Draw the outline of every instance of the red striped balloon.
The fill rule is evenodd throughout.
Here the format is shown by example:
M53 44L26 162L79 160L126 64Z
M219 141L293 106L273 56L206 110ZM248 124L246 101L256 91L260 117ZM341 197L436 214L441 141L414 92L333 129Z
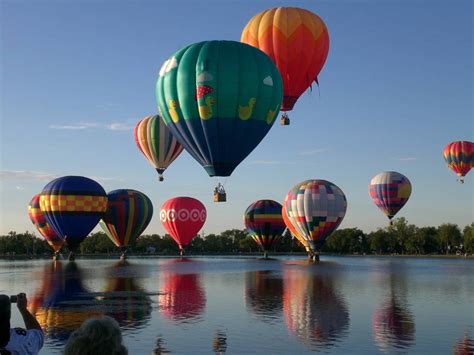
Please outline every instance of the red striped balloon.
M281 214L282 205L275 201L271 200L258 200L250 205L246 210L244 216L244 222L245 226L254 240L264 251L268 251L276 240L282 235L286 227Z
M159 180L163 181L163 173L174 160L180 155L183 150L183 146L176 140L164 123L162 119L158 114L154 116L148 116L137 123L134 132L135 141L139 149L146 158L159 174Z
M449 168L455 172L459 177L462 184L464 179L464 177L470 170L474 165L474 143L469 141L456 141L448 144L444 149L443 155L447 163Z
M54 230L46 221L44 216L40 208L39 199L40 201L40 194L36 194L29 203L28 208L28 214L31 221L35 226L39 232L55 252L58 252L61 248L65 241L65 239L59 236Z

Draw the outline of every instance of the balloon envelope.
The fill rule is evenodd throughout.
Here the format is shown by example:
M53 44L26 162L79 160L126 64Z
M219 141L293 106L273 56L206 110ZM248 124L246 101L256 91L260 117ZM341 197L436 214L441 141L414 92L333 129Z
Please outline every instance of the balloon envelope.
M135 141L139 149L146 158L157 171L161 178L164 171L181 153L183 149L182 145L174 138L169 129L168 129L159 115L148 116L138 122L135 128L134 133Z
M286 211L290 231L294 228L297 232L294 237L299 237L303 239L307 246L311 251L315 251L336 228L337 228L344 218L347 207L347 202L344 193L334 184L325 180L306 180L296 185L287 193L283 207Z
M76 250L82 240L86 238L102 217L107 208L107 197L105 191L100 184L89 178L78 176L65 176L52 181L45 186L40 196L40 208L46 220L60 237L65 238L67 245L72 251Z
M197 234L204 224L207 216L205 207L199 200L189 197L177 197L167 200L162 206L160 212L160 219L162 224L181 249L188 244Z
M281 110L286 111L292 110L295 103L302 94L317 78L326 60L329 49L329 34L326 26L319 16L305 9L290 7L279 7L266 10L256 15L248 22L241 35L241 41L260 49L267 54L276 65L283 80L284 94Z
M470 170L474 165L474 143L469 141L456 141L448 144L445 148L443 154L446 162L449 168L455 172L462 179Z
M129 189L122 189L109 192L107 196L108 200L108 206L104 216L100 222L101 227L112 242L118 247L126 247L137 239L141 235L148 225L151 220L153 213L153 206L151 200L144 194L138 191Z
M373 201L382 212L386 214L389 219L392 219L399 210L405 205L409 198L411 193L411 184L407 177L397 172L391 171L380 173L371 179L369 186L369 194Z
M159 109L165 123L173 135L184 147L204 168L210 176L229 176L236 167L246 158L265 136L273 124L282 99L282 86L280 74L270 59L261 51L251 46L239 42L229 41L208 41L190 45L174 53L162 66L156 86L156 95Z
M250 205L246 210L244 214L244 224L250 234L254 240L264 251L268 251L272 245L283 233L286 227L281 214L282 205L277 202L272 200L258 200Z
M43 237L54 251L56 252L60 250L65 241L62 237L58 236L52 227L47 223L43 214L41 211L39 202L40 194L36 194L29 203L28 208L28 214L31 221Z

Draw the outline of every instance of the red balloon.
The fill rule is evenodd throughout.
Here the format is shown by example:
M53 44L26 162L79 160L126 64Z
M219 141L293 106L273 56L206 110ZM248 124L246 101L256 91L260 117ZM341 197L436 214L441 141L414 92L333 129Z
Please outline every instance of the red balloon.
M160 219L163 226L171 236L177 243L182 251L184 246L188 245L202 227L204 225L207 215L205 206L199 200L189 197L178 197L167 200L162 206L160 212Z

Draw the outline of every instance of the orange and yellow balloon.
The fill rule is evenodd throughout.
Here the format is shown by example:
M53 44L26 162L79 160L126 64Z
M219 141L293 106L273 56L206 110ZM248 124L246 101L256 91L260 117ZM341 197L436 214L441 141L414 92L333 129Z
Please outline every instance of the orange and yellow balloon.
M464 177L470 170L474 165L474 143L469 141L456 141L448 144L444 149L443 155L447 164L449 168L455 172L459 177L460 182L463 183L464 181Z
M329 49L329 35L326 25L320 17L305 9L290 7L278 7L263 11L256 15L248 22L241 35L241 41L258 48L267 54L277 66L283 80L284 94L280 111L290 111L298 99L313 82L319 83L317 78L325 63Z

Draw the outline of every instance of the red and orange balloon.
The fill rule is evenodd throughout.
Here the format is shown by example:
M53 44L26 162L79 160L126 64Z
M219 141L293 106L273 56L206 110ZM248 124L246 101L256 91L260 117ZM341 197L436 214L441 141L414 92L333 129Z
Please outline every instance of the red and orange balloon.
M320 17L305 9L290 7L278 7L263 11L256 15L248 22L241 35L241 42L249 44L261 50L269 56L278 68L283 81L284 93L280 111L290 111L298 99L313 82L318 82L317 78L327 58L329 49L329 35L326 25Z

